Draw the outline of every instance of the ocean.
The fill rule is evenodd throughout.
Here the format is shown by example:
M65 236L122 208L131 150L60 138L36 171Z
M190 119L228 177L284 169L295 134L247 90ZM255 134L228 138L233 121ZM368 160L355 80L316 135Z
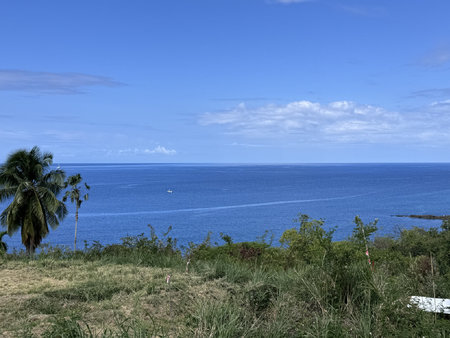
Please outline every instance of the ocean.
M312 218L325 220L325 229L335 227L334 240L346 239L352 233L354 216L359 215L366 223L378 218L378 235L397 234L402 228L439 226L441 221L394 217L399 214L450 214L450 164L325 164L267 165L116 164L62 164L61 168L69 175L79 172L91 188L88 201L83 203L80 210L77 246L81 248L84 242L98 241L103 244L118 243L122 237L129 235L149 234L148 223L153 226L159 236L172 226L171 236L177 238L179 244L186 245L189 241L199 243L212 231L212 241L221 243L219 233L230 235L235 242L256 240L267 231L274 236L274 245L278 245L278 240L283 231L299 225L293 221L299 213L307 214ZM58 228L51 231L42 243L72 246L74 234L74 206L69 201L68 206L70 213ZM19 231L11 238L3 238L10 248L22 248ZM0 208L4 209L7 203L1 203Z

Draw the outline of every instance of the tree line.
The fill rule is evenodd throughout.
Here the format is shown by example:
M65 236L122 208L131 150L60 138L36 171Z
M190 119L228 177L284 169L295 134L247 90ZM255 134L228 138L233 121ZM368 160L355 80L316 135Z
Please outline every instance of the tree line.
M76 240L78 217L78 212L83 201L88 199L87 191L91 188L85 183L81 186L82 178L80 174L72 175L66 178L66 173L58 167L57 169L52 169L53 159L53 154L48 152L43 152L36 146L29 151L24 149L16 151L9 155L4 164L0 166L0 202L12 200L0 215L0 223L7 231L0 233L0 251L6 251L7 247L1 240L6 233L10 236L20 230L22 242L28 255L32 255L41 242L49 233L49 227L55 229L68 214L65 203L69 198L75 205L75 227L74 250L76 250ZM58 195L66 190L62 200L58 199Z

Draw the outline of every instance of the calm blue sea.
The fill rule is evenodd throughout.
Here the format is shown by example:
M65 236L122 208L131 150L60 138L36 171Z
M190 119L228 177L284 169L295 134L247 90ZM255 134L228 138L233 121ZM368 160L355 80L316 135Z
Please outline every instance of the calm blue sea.
M365 222L379 218L379 234L395 234L399 228L409 228L415 225L427 227L440 225L441 221L434 221L392 217L397 214L450 214L450 164L328 164L286 165L191 165L169 164L77 164L60 166L69 174L80 173L91 187L90 199L81 206L78 230L78 242L80 248L85 240L90 243L95 240L104 244L117 242L126 235L149 234L148 224L153 225L159 235L171 225L173 229L172 234L182 244L202 241L209 231L213 231L213 240L219 241L219 232L227 233L236 241L254 240L269 229L277 240L283 231L294 226L293 220L300 212L315 218L323 218L327 227L337 227L334 240L346 239L352 231L354 215L360 215ZM73 245L74 221L73 206L69 204L70 216L43 241L54 245ZM11 238L5 238L10 247L21 248L19 232Z

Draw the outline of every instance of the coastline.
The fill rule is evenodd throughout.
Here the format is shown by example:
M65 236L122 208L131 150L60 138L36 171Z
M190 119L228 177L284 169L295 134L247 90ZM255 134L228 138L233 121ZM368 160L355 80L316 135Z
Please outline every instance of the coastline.
M413 214L411 215L394 215L392 216L399 217L415 218L419 219L438 220L450 220L450 215L443 215L439 216L435 215L417 215Z

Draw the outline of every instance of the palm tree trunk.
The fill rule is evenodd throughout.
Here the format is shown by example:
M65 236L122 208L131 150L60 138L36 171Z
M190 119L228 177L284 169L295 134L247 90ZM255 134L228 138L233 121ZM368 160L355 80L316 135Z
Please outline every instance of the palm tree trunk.
M77 235L77 231L78 215L78 208L79 210L78 203L76 207L75 222L75 228L74 245L74 253L76 250L76 245Z
M26 246L26 252L27 256L32 257L34 255L36 247L34 241L34 239L30 239Z

